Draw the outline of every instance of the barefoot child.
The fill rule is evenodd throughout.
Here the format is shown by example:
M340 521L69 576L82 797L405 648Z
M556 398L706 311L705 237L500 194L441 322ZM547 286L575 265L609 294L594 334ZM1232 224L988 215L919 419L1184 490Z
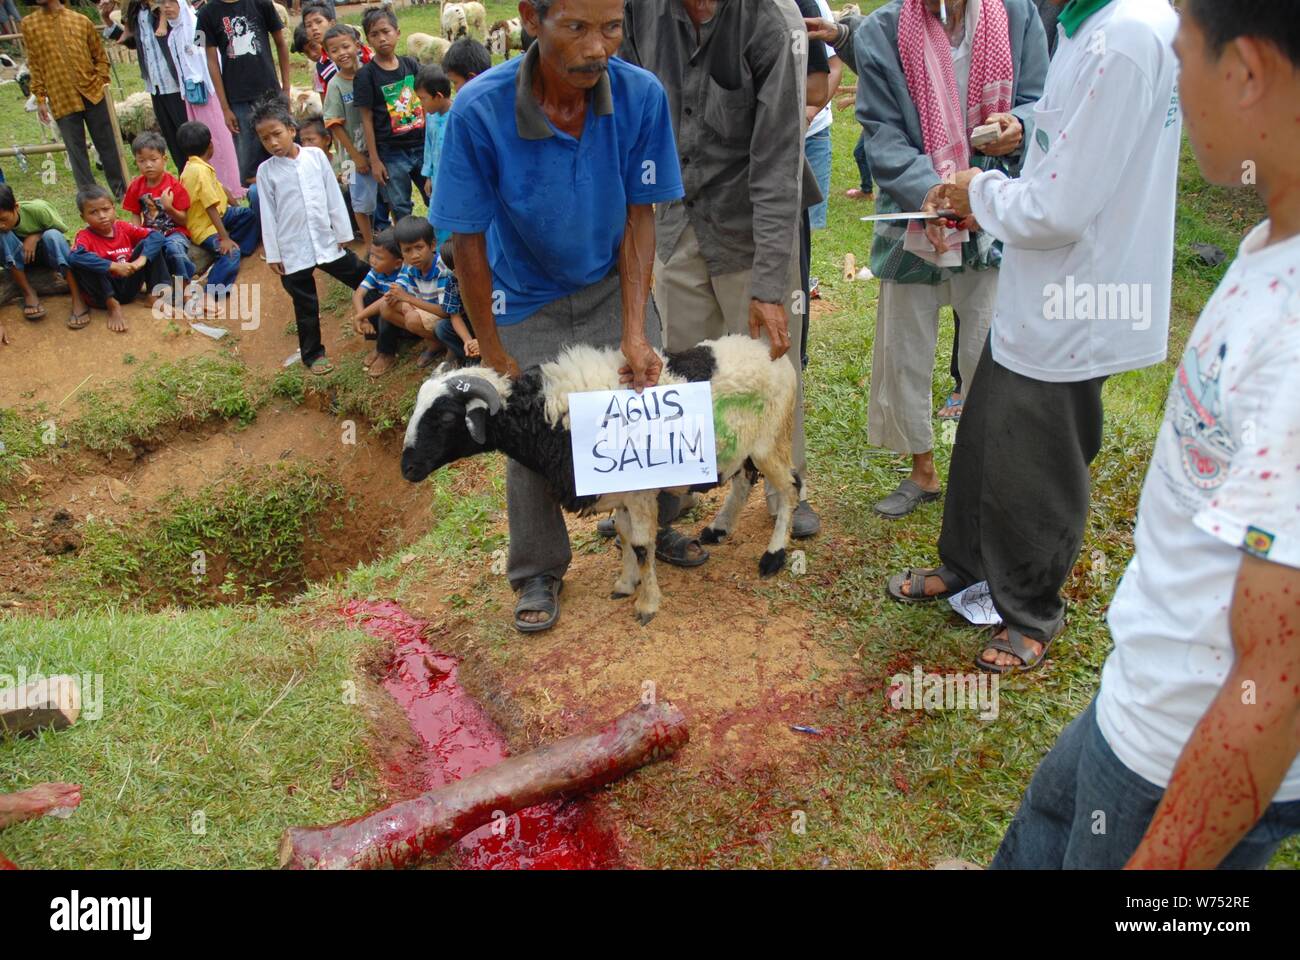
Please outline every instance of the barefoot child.
M353 295L353 318L354 330L368 340L376 340L382 297L396 280L403 265L400 248L391 229L382 232L375 238L369 253L370 270ZM377 348L372 350L363 362L363 368L369 369L379 355Z
M165 238L165 255L170 272L188 282L194 276L195 266L189 256L189 235L186 227L190 198L181 181L166 171L167 149L166 141L157 132L147 131L137 136L131 146L140 174L129 185L123 201L123 208L131 213L134 224L159 231Z
M369 272L365 263L341 246L353 238L341 191L327 157L318 149L295 142L297 126L284 99L274 95L257 102L251 121L269 157L256 171L266 257L271 270L280 276L282 285L293 301L302 362L313 374L322 375L333 371L320 337L319 307L314 274L317 267L355 290Z
M65 235L66 225L48 202L41 200L18 202L9 184L0 183L0 245L7 271L24 298L23 316L34 323L47 314L26 276L27 264L42 265L58 271L67 280L72 303L72 311L65 324L72 329L81 329L89 320L89 314L69 267L70 247Z
M109 329L114 332L127 332L127 323L121 309L122 305L133 302L144 288L145 295L166 315L172 316L171 295L174 283L165 259L165 238L157 231L119 219L112 195L102 185L92 184L78 190L75 201L87 227L78 232L68 261L85 302L90 307L107 309Z
M401 249L404 265L397 279L382 298L377 346L378 356L369 369L370 377L381 376L396 364L397 344L403 330L429 342L416 363L425 368L445 349L435 336L437 320L443 316L441 304L445 281L437 255L432 224L422 217L408 216L401 219L393 230L395 238Z
M368 250L372 243L372 221L378 200L378 184L372 175L361 112L353 101L353 83L361 64L361 52L367 49L359 44L350 27L337 25L328 29L324 36L325 47L336 69L329 81L323 107L325 124L352 162L353 168L349 181L349 193L352 207L362 238Z
M261 243L261 227L255 186L249 193L249 207L242 207L231 204L228 192L220 182L211 161L214 151L210 129L201 122L191 121L182 125L177 132L178 144L188 158L179 180L188 193L190 204L187 214L187 223L192 242L213 254L216 258L207 275L206 290L208 312L220 309L238 275L243 257L251 256Z

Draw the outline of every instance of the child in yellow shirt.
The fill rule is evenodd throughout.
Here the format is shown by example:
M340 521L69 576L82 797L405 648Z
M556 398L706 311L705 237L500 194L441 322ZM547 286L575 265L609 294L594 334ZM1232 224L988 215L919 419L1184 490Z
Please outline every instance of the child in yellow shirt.
M207 275L206 292L210 302L221 303L233 290L233 283L238 274L242 258L255 253L261 241L260 215L255 186L249 190L249 207L234 206L210 163L213 152L211 132L205 124L194 120L181 125L177 132L178 144L187 158L180 180L190 197L187 225L192 243L209 251L217 258Z

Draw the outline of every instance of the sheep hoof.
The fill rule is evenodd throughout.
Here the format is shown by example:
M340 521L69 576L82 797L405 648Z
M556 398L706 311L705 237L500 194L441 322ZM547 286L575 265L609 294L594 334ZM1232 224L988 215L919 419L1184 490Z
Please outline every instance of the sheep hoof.
M760 577L767 578L775 575L783 569L786 559L786 551L784 548L775 552L765 552L760 559L759 564Z
M706 544L719 544L726 535L726 531L716 529L712 527L704 527L701 531L699 537L700 542Z
M653 612L648 613L638 613L636 618L641 626L645 626L657 615Z
M619 600L626 599L633 596L635 594L622 592L615 590L609 595L611 600Z

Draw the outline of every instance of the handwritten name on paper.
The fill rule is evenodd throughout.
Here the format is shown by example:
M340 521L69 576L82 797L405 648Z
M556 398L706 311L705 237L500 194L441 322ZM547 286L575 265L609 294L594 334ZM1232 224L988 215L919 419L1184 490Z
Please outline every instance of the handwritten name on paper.
M628 389L569 394L570 421L576 492L581 496L717 482L711 385L705 381L648 388L640 394Z

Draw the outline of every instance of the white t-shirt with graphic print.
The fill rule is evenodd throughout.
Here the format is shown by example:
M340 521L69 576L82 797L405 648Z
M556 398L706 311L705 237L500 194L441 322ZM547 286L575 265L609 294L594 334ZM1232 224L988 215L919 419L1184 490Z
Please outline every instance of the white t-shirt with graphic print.
M1132 770L1158 786L1166 786L1183 747L1221 687L1234 659L1229 614L1243 552L1300 569L1300 288L1300 236L1267 247L1268 221L1245 237L1238 256L1201 315L1176 373L1139 504L1134 555L1114 598L1108 618L1115 645L1104 666L1097 708L1098 725L1114 753ZM1274 800L1300 800L1300 763L1290 768Z

